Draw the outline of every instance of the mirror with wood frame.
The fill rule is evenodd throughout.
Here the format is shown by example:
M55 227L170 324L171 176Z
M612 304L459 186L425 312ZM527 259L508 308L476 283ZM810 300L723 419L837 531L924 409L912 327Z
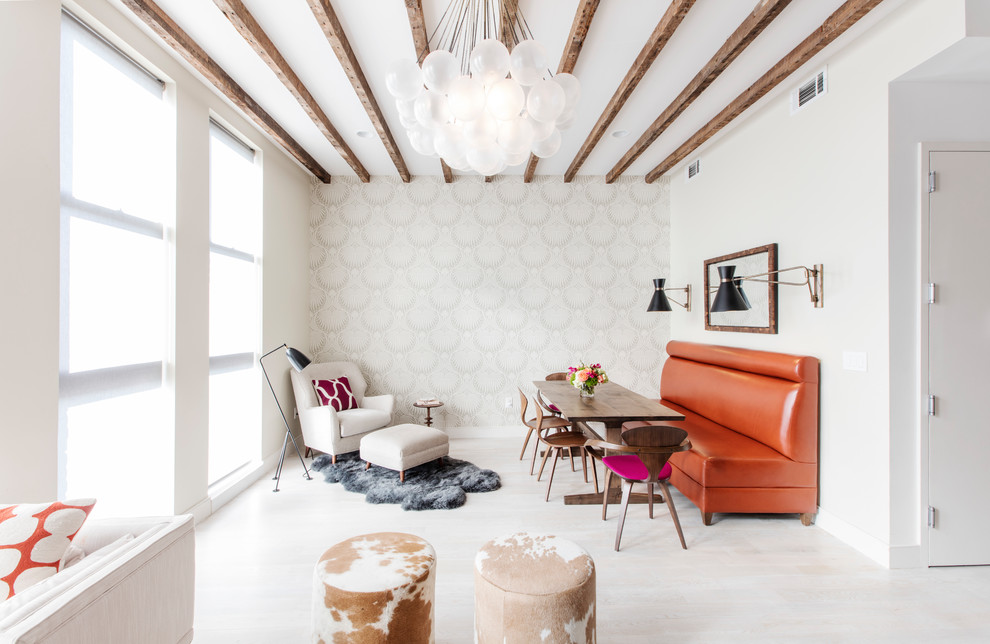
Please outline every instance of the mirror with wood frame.
M705 330L777 334L777 283L772 283L777 277L773 274L777 269L777 243L758 247L709 259L704 261ZM711 311L720 282L719 267L735 266L734 281L741 290L742 299L751 306L746 310Z

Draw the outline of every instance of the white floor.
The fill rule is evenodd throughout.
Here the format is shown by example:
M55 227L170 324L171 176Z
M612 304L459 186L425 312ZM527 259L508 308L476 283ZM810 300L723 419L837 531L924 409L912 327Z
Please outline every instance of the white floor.
M619 643L760 641L793 642L990 642L990 567L890 571L883 568L816 527L803 527L796 516L716 515L714 526L704 527L696 507L675 491L675 500L689 549L681 550L666 508L659 505L655 520L648 520L645 506L630 506L620 553L613 550L617 513L602 523L599 506L563 506L563 494L587 490L580 472L558 467L549 504L544 501L546 474L541 484L528 474L528 462L517 461L520 438L451 439L451 455L500 472L503 488L497 492L469 495L465 507L448 511L403 512L398 506L366 504L362 495L347 492L316 474L311 482L304 479L298 459L287 461L279 494L273 494L271 480L261 480L197 527L196 644L308 642L312 569L324 550L338 541L364 532L397 531L418 534L433 544L437 552L436 639L439 644L473 642L473 557L479 546L492 537L519 530L551 532L579 542L592 554L597 566L597 634L601 644Z

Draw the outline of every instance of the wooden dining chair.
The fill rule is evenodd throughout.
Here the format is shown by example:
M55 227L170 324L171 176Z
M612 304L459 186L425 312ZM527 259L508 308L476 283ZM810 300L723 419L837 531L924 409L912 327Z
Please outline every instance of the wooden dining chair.
M557 416L562 416L560 409L555 405L545 399L540 391L538 390L536 399L539 405L550 414ZM560 381L567 380L568 376L568 372L555 372L548 374L545 378L546 381Z
M675 427L658 425L631 428L622 433L623 445L597 440L589 440L586 444L593 456L601 459L606 470L603 496L602 519L606 520L610 486L613 474L622 480L622 507L615 540L615 551L619 550L623 528L633 483L646 483L649 512L649 517L653 519L653 494L655 485L660 485L662 501L666 503L683 549L687 548L668 485L671 469L668 460L673 453L688 450L691 446L685 430Z
M547 418L543 423L538 423L536 418L527 419L526 414L529 403L527 396L517 387L520 398L520 416L523 423L528 429L520 455L520 461L524 457L527 445L534 431L539 434L539 428L550 429L570 427L570 423L565 420L558 418ZM534 447L530 472L531 476L534 472L536 456L538 450L539 440L534 441ZM539 409L539 404L535 406Z
M562 450L567 449L571 455L573 450L577 450L581 453L584 481L588 484L587 450L585 446L586 438L582 432L571 429L556 428L557 423L566 422L559 418L551 416L545 416L541 407L535 404L538 442L543 444L546 448L537 478L539 482L548 459L553 453L553 460L547 486L547 490L545 500L548 501L556 464ZM594 457L591 460L596 494L598 491L597 470L595 466ZM572 472L574 469L573 458L571 458Z

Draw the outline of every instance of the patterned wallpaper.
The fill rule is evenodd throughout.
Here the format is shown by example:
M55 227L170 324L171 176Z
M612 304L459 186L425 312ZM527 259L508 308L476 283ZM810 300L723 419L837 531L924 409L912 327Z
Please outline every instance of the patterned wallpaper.
M396 394L395 422L421 422L424 412L410 405L418 398L435 396L446 404L435 412L440 427L495 427L518 423L518 385L531 396L531 382L581 361L601 363L612 380L637 392L656 395L671 314L645 312L652 292L651 278L669 275L669 190L665 179L648 185L638 176L607 185L599 178L579 178L567 185L558 177L541 177L527 185L518 177L498 177L487 185L482 178L460 176L450 185L438 177L417 177L409 184L378 176L369 183L335 177L332 184L314 184L311 217L311 350L315 361L350 360L361 366L372 393Z

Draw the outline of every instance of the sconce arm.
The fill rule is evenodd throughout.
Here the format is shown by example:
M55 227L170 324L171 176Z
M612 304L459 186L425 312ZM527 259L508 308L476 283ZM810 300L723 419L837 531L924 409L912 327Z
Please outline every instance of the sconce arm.
M822 308L823 304L822 296L823 278L823 264L818 264L811 268L803 266L796 266L763 273L745 276L737 279L748 281L761 282L770 284L804 286L808 287L810 299L816 308ZM799 282L764 279L760 278L796 270L801 270L804 274L804 280Z
M678 288L674 288L666 287L662 289L665 293L674 292L685 292L686 296L686 300L683 304L672 298L668 298L668 300L684 308L687 312L691 312L691 286L689 283L686 287Z

